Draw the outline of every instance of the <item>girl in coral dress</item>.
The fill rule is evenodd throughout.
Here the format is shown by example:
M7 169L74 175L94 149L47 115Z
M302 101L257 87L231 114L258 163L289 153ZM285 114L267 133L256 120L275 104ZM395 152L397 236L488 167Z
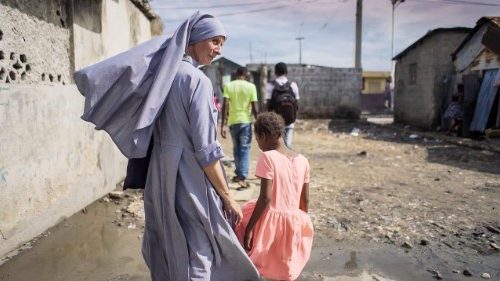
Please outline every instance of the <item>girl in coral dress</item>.
M264 278L274 280L294 280L299 276L310 256L313 238L313 226L307 213L308 205L309 162L305 157L287 148L283 141L284 122L281 116L271 112L267 112L259 115L255 123L254 128L257 142L262 152L258 160L256 168L256 176L261 178L261 191L257 201L251 201L243 206L243 220L236 228L237 235L247 252L250 258Z

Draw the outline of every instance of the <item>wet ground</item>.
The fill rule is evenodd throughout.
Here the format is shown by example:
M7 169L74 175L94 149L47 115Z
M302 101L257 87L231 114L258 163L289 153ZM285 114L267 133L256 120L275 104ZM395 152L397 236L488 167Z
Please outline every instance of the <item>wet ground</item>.
M99 201L88 207L85 213L79 213L49 231L31 244L29 248L9 260L0 267L0 280L26 281L31 280L45 281L62 280L66 281L89 280L135 281L149 280L148 271L140 255L140 240L142 233L140 218L123 211L130 203L136 201L133 197L107 202ZM378 248L344 247L341 243L332 243L338 246L316 247L308 267L300 280L364 280L355 278L364 276L373 280L373 275L379 280L425 280L426 273L408 256L402 251L386 247ZM123 214L130 214L130 217L123 217ZM331 276L338 276L334 279L327 279ZM384 255L383 259L377 258ZM339 272L344 275L339 277Z
M316 229L313 253L308 264L299 280L437 280L482 280L489 276L491 280L500 280L500 205L500 155L489 150L466 147L438 133L428 134L397 126L383 126L360 122L322 121L299 121L295 136L295 148L309 158L312 167L310 212ZM148 272L140 253L143 219L141 194L132 192L105 197L28 244L21 253L0 262L0 281L42 280L149 280ZM241 201L258 196L258 179L251 178L252 190L232 191ZM253 147L251 168L255 166L258 149ZM230 140L224 140L223 144L230 160ZM228 172L232 173L231 162L227 160Z

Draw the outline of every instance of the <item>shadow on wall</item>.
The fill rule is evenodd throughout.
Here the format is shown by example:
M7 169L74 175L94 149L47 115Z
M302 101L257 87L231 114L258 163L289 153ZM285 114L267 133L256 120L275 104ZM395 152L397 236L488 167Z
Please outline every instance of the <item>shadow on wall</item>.
M101 33L102 31L101 18L102 20L102 0L75 0L73 6L74 11L79 11L76 13L74 13L74 23L79 26L95 33Z
M61 0L46 0L42 1L22 0L3 0L1 4L18 10L24 13L57 26L68 27L68 21L67 8L68 6L67 1ZM81 1L82 2L90 2L91 0ZM96 0L92 0L93 3Z

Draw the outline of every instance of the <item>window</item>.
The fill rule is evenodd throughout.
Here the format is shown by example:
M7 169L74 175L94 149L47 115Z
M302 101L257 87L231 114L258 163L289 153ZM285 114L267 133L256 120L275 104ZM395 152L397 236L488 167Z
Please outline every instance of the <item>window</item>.
M417 63L411 63L409 67L409 85L415 85L417 80Z

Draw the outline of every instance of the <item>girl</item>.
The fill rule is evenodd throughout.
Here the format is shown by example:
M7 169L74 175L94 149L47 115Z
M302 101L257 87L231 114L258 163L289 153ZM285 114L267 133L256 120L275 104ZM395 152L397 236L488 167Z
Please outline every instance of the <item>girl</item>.
M254 130L259 147L263 151L258 160L256 168L256 176L261 178L261 190L258 200L249 202L243 206L243 219L236 229L237 236L260 273L265 278L276 280L294 280L299 276L310 255L313 237L313 226L307 213L308 205L309 162L305 157L287 148L283 140L284 122L281 116L272 112L266 112L258 116L254 126Z

